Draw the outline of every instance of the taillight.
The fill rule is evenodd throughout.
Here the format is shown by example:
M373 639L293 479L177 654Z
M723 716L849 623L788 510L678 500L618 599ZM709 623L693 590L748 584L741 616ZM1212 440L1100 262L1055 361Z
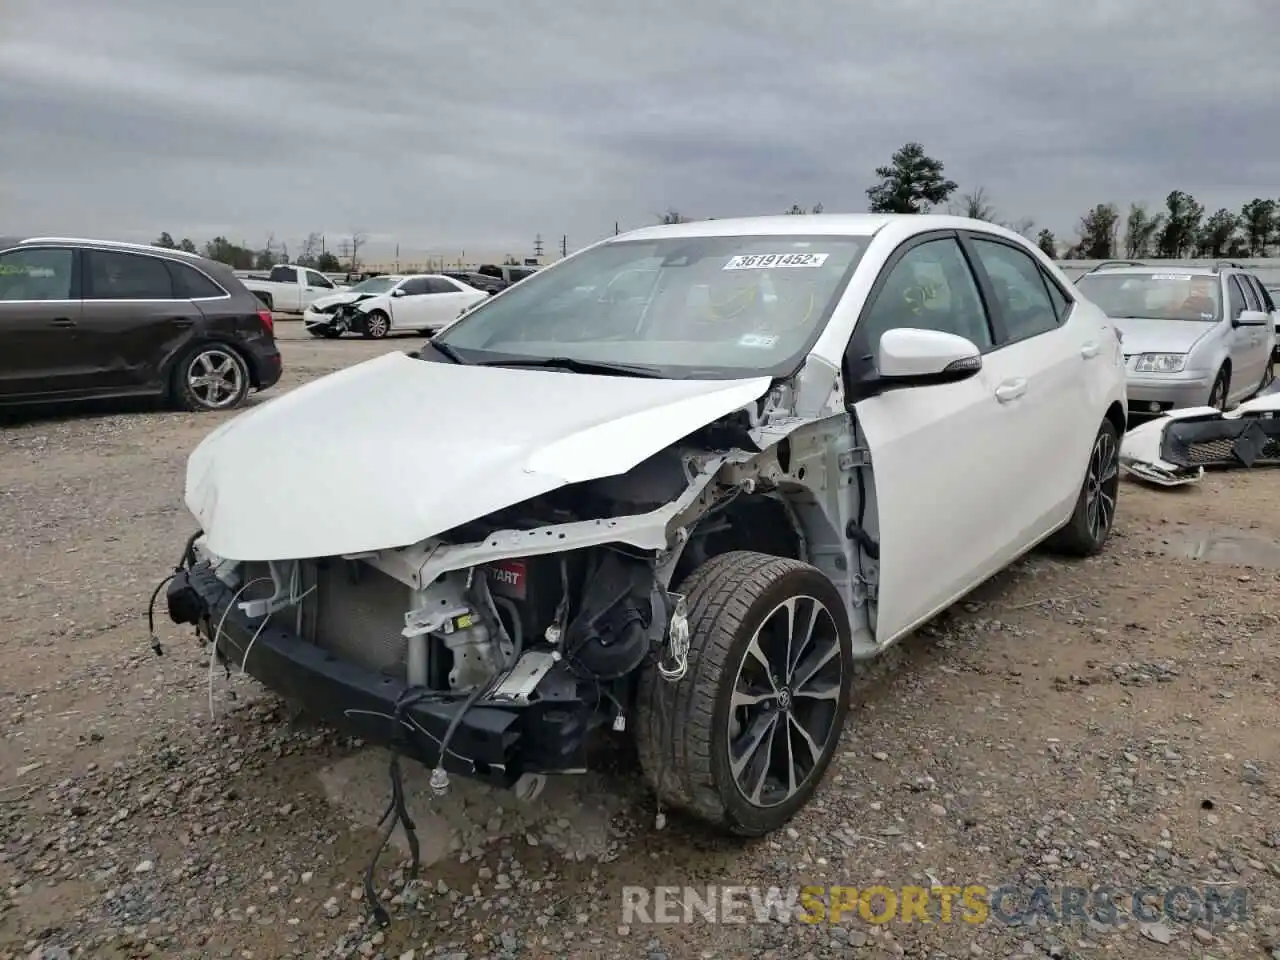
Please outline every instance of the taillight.
M258 310L258 316L268 334L274 336L274 331L273 318L270 310L264 309Z

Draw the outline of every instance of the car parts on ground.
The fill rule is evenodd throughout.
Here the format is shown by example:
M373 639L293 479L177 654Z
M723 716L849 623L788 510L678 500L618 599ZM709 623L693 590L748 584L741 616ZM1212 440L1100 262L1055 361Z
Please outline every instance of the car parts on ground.
M1122 444L1121 463L1127 473L1143 481L1166 487L1184 486L1202 480L1205 467L1248 467L1280 464L1280 386L1271 389L1225 413L1213 407L1199 407L1172 411L1168 414L1141 424L1127 433Z

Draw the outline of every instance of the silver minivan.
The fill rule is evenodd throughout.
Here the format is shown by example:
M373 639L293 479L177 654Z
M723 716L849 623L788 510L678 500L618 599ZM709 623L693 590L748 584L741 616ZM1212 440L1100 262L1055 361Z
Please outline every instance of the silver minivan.
M1225 410L1268 386L1272 379L1272 361L1277 335L1261 283L1240 265L1223 261L1212 267L1115 261L1100 264L1075 282L1081 294L1105 311L1121 333L1127 371L1129 407L1132 414L1157 414L1173 409L1208 405Z

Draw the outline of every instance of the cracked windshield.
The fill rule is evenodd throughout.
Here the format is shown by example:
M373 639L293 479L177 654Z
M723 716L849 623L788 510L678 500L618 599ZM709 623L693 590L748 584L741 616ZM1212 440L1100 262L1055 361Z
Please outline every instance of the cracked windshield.
M816 337L866 246L867 237L782 236L778 237L703 237L609 243L529 279L500 298L482 306L435 340L467 360L571 358L576 361L650 367L668 377L756 375L798 365L808 344Z

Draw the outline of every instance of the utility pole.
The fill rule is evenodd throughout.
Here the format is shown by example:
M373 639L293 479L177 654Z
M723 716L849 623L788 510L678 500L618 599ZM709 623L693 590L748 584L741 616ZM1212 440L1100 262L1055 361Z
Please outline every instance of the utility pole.
M541 259L543 255L543 242L540 234L538 234L535 239L534 250L535 257Z
M567 235L562 235L562 241L560 249L562 257L567 257Z

